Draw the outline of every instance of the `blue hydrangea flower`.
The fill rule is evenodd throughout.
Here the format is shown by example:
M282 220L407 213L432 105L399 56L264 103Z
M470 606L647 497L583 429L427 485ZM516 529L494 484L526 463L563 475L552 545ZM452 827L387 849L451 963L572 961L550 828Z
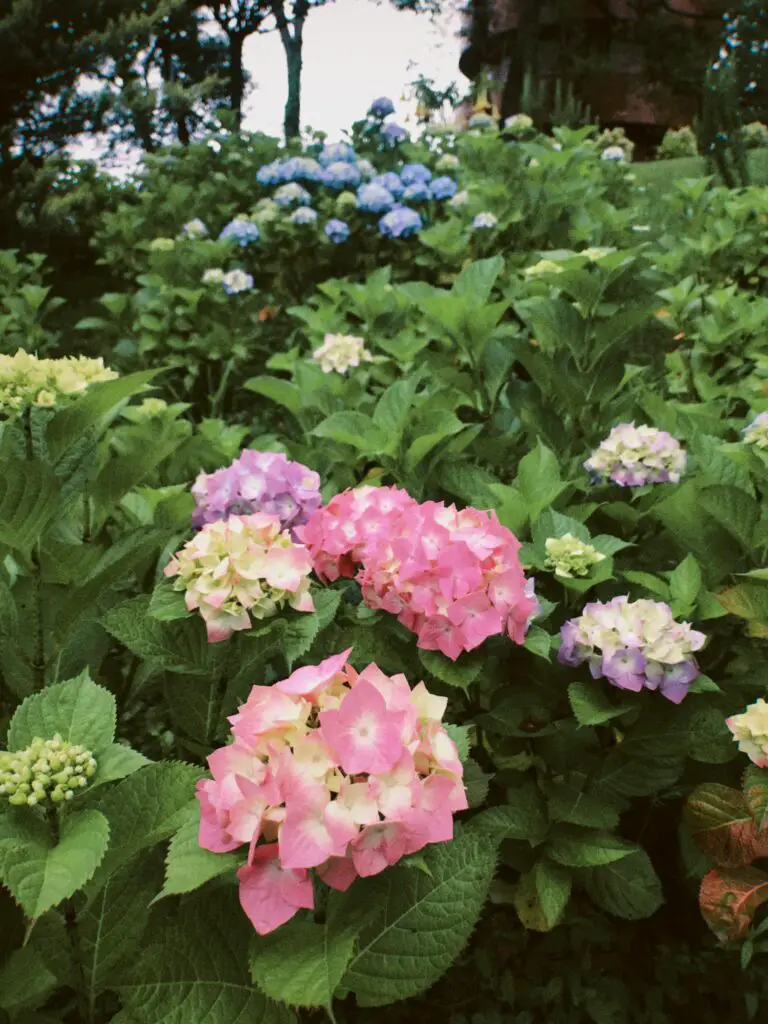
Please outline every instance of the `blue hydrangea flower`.
M417 183L428 183L432 177L432 172L424 165L420 163L405 164L400 171L400 176L401 180L405 186Z
M425 182L416 182L407 186L402 197L407 202L414 202L423 201L429 199L431 194L429 185Z
M278 184L283 180L282 175L282 161L276 160L264 165L257 171L256 178L258 183L264 186L270 186Z
M498 223L498 219L492 212L481 212L476 215L472 222L472 227L476 229L493 229Z
M300 185L294 182L280 186L276 191L273 198L276 203L280 206L289 206L295 203L299 205L309 205L311 201L310 193Z
M449 199L457 192L457 184L453 179L447 176L442 176L432 180L430 186L431 197L436 200L444 200Z
M296 156L288 159L283 162L281 170L281 180L285 182L296 181L317 181L321 180L322 169L319 163L315 160L308 157Z
M299 225L305 225L314 223L317 219L318 215L316 211L310 207L302 206L293 211L289 218L292 223Z
M394 238L406 237L419 231L423 225L422 219L418 212L407 207L400 206L383 216L379 222L379 230L385 237Z
M254 284L254 280L252 276L240 269L236 269L230 271L223 275L222 280L222 285L225 292L231 295L251 290Z
M382 96L373 100L369 108L368 113L375 117L383 118L394 112L394 104L390 98Z
M352 146L347 143L340 142L325 145L320 152L318 158L320 163L325 167L337 162L353 163L356 159L356 155Z
M394 122L389 122L382 127L381 134L384 140L391 145L395 145L408 139L408 132L401 126Z
M396 200L390 191L382 185L373 183L360 185L357 191L358 208L365 211L375 213L381 213L390 210Z
M376 173L376 170L373 164L368 160L363 158L356 161L356 165L362 177L369 179L374 177Z
M349 186L355 187L361 183L361 174L358 168L355 164L341 161L336 161L325 168L323 174L322 180L328 186L332 188L341 190Z
M219 240L233 239L242 247L246 247L253 242L260 240L260 232L258 226L254 223L244 218L235 218L223 228L219 236Z
M333 244L340 244L344 242L349 238L350 230L346 222L339 219L331 219L325 226L325 234Z
M398 174L392 171L388 171L374 176L371 183L382 186L388 190L396 199L400 199L403 195L405 186Z

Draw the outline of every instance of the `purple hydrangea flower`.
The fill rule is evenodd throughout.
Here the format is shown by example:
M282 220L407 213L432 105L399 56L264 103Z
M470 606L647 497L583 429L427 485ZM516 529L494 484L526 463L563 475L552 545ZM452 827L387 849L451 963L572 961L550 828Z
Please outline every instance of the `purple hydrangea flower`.
M636 427L634 423L618 424L583 465L594 483L601 483L610 480L621 486L638 486L679 481L686 465L686 454L676 439L669 433L646 425Z
M258 183L264 186L271 186L276 185L283 181L282 172L282 161L276 160L264 165L257 171L256 178Z
M408 132L401 126L394 122L389 122L381 128L381 134L384 140L391 145L396 145L408 139Z
M395 109L392 100L383 96L373 100L369 108L368 113L374 117L383 118L393 113Z
M192 488L196 506L192 516L192 528L200 528L208 523L224 519L231 515L242 515L260 512L279 516L282 528L293 531L306 522L310 514L322 505L319 475L300 463L289 460L284 454L246 449L230 466L209 474L201 471Z
M360 186L357 191L358 208L367 212L380 213L391 209L395 201L394 197L390 191L382 185L371 182Z
M293 224L302 225L312 224L316 222L318 215L316 211L310 207L300 207L292 212L289 219Z
M431 195L429 184L425 182L416 182L407 186L402 197L407 202L414 202L423 201L429 199Z
M355 187L359 185L362 177L359 168L353 163L349 163L341 161L337 161L325 167L322 177L323 184L335 189L341 190L347 187Z
M308 157L296 156L285 160L280 167L280 180L284 182L299 181L306 181L315 182L321 180L322 168L316 160Z
M382 186L388 190L397 201L403 196L405 186L398 174L392 171L388 171L377 175L372 178L371 183Z
M339 142L325 145L320 152L318 157L320 164L326 167L338 162L354 163L356 159L356 155L352 146L347 143Z
M244 218L235 218L224 227L219 236L219 240L233 239L237 244L244 248L253 242L260 240L260 232L258 226L254 223Z
M458 187L455 181L451 178L447 176L442 176L432 180L430 187L431 197L436 200L443 200L450 199L456 192Z
M400 206L387 213L379 222L379 229L382 235L391 238L407 237L419 231L423 225L422 219L418 212L407 207Z
M335 244L340 244L344 242L349 238L350 232L349 226L343 221L339 219L331 219L325 226L325 233L331 242Z
M431 169L420 163L405 164L400 171L400 176L401 180L405 186L417 183L426 183L430 181L432 177Z
M706 635L692 629L688 623L677 623L668 604L645 599L630 602L628 596L619 596L606 603L597 602L586 605L581 616L566 622L561 629L561 643L557 660L572 667L586 662L594 678L604 678L617 688L638 692L643 689L656 690L673 703L679 703L686 697L690 683L701 673L694 655L706 642Z

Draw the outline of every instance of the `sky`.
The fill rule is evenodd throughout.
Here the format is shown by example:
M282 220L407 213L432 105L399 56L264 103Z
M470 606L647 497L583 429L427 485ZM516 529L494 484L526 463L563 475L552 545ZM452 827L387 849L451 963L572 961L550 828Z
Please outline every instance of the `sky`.
M405 85L420 73L434 80L441 90L456 80L463 92L468 84L457 68L460 51L459 17L452 9L433 20L430 16L398 11L384 1L380 5L369 0L340 0L310 11L305 27L301 125L324 131L334 139L355 120L363 116L371 99L387 95L396 103L396 115L402 124L416 104L400 100ZM245 106L244 128L280 135L287 88L285 58L278 34L274 32L261 36L252 36L245 44L245 62L255 85Z

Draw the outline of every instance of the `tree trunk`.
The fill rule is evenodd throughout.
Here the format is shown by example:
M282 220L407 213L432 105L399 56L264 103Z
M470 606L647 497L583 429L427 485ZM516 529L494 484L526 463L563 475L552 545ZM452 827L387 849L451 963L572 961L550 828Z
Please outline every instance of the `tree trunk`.
M242 119L242 106L245 88L245 76L243 64L243 48L246 34L235 31L229 33L230 67L230 105L235 117L235 129L239 130Z
M298 44L296 39L292 40L290 47L286 49L287 74L288 78L288 91L284 114L284 130L286 141L299 136L300 131L301 76L303 59L301 38L299 35Z
M510 66L502 97L502 117L507 117L519 112L525 76L528 71L536 74L540 11L539 0L522 0L519 10L519 18L510 53Z

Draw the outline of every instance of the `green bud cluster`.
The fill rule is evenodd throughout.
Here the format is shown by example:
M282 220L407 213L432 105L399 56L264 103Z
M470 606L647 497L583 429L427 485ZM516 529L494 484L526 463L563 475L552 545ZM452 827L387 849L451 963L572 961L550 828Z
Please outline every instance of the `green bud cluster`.
M592 566L604 560L606 556L598 551L591 545L581 541L568 532L559 538L550 537L545 541L546 559L545 564L547 568L552 568L557 576L567 578L587 576Z
M0 752L0 796L6 797L13 806L34 806L49 800L55 804L71 800L76 792L85 787L96 772L97 763L92 754L82 746L65 741L58 733L52 739L47 740L36 737L26 749L18 752Z

